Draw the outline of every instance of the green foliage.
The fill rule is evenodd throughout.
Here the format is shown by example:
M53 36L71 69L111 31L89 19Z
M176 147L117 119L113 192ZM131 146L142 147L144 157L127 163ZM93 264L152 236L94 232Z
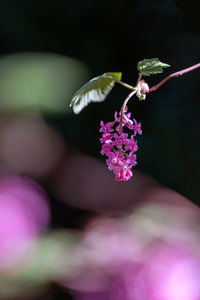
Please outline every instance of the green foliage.
M80 88L73 97L71 102L70 107L72 107L75 114L77 114L85 107L91 102L103 102L106 98L109 93L114 86L115 82L121 79L123 73L119 72L114 72L116 73L104 73L104 74L94 78Z
M141 76L149 76L153 74L162 73L164 68L170 67L170 65L165 63L160 62L158 58L154 58L150 59L145 59L139 62L138 61L137 68L140 73L138 74Z
M30 112L37 112L44 111L48 113L58 113L63 111L66 105L66 101L70 102L71 98L80 85L87 80L89 72L87 68L80 61L65 56L51 53L39 52L25 52L6 56L0 59L0 112L19 112L23 111Z
M74 95L70 104L70 107L72 107L75 114L80 113L83 108L87 106L91 102L103 102L106 98L109 93L114 86L115 82L117 82L126 87L132 90L136 89L135 88L121 81L122 74L120 71L115 73L104 73L104 74L94 78L80 88ZM149 76L152 74L161 73L163 72L163 68L170 67L170 65L160 62L158 58L154 58L152 59L145 59L141 61L137 64L137 68L139 72L139 79L143 76Z

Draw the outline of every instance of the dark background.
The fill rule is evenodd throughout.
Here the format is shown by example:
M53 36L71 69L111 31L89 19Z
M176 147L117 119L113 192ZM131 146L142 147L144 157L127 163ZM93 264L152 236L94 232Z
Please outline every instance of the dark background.
M165 76L199 62L200 46L200 2L196 0L150 0L127 1L109 0L75 0L71 1L65 0L47 1L32 0L6 1L0 0L0 52L1 56L26 51L41 51L60 54L78 59L87 65L93 77L109 71L123 71L123 81L131 84L135 84L137 77L136 65L139 60L156 57L171 65L171 69L165 69L164 73L147 78L150 87L162 80ZM153 177L162 184L171 188L184 195L199 205L200 132L199 116L200 111L199 90L199 69L178 78L170 80L161 88L148 96L146 102L133 101L129 103L129 109L137 120L142 122L143 135L139 138L138 164L137 169ZM60 114L44 114L47 123L58 131L69 144L83 152L100 159L99 129L99 120L109 121L113 119L114 111L118 110L127 94L127 89L117 85L105 102L101 104L91 104L78 117L64 112ZM53 222L58 225L76 227L76 219L84 212L64 206L57 199L52 199L53 215ZM65 224L64 217L67 213L69 223Z

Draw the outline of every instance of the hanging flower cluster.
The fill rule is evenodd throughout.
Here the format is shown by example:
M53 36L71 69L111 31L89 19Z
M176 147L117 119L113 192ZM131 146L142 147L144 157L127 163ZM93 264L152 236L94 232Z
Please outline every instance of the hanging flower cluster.
M123 114L115 112L114 116L115 120L112 122L105 123L105 125L103 121L100 122L101 127L99 131L102 133L102 137L99 139L102 145L101 154L107 156L108 158L106 161L109 170L114 172L116 181L128 181L133 174L132 174L131 168L137 164L136 157L135 153L138 149L137 141L135 139L136 134L142 134L141 123L137 123L135 119L131 120L131 113L127 113L127 107L125 107ZM128 133L124 132L124 128L128 128L128 129L133 131L133 134L128 139Z

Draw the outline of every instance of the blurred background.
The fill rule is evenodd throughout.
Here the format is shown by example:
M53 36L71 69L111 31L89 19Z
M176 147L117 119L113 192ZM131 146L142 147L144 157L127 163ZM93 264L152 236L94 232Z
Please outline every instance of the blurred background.
M198 300L200 296L200 279L199 228L200 223L199 198L200 136L199 69L169 81L158 90L148 95L146 101L130 100L128 107L137 121L142 123L143 134L138 138L137 166L132 179L128 183L116 182L100 154L99 131L100 120L106 122L113 121L114 111L119 110L129 90L117 84L104 103L91 104L78 115L74 115L69 106L73 94L85 83L92 78L106 72L122 72L124 82L134 85L137 80L137 62L145 58L157 57L162 61L172 66L163 73L146 79L150 87L161 81L165 76L200 62L200 2L193 0L129 0L123 1L105 0L9 1L0 0L0 197L0 299L22 299L138 300L145 299ZM181 283L183 279L187 283L184 291Z

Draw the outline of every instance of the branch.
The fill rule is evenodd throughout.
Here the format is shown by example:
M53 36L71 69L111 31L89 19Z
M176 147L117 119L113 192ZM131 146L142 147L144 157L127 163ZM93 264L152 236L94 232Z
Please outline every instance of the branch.
M184 74L200 67L200 63L196 64L190 67L174 73L170 75L163 80L161 82L154 86L150 88L149 92L148 93L152 92L156 90L165 83L165 82L174 77L178 77Z

